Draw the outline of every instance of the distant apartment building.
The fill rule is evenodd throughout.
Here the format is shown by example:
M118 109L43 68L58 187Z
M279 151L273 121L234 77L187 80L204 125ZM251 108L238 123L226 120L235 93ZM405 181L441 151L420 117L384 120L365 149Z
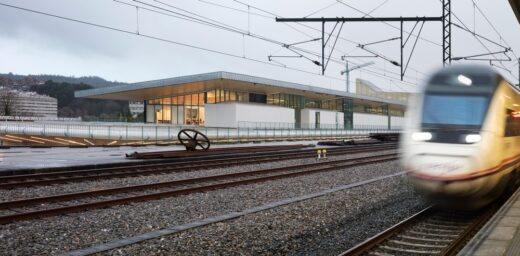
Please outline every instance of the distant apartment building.
M21 116L44 117L57 117L57 99L45 95L41 95L34 92L25 92L14 90L4 90L0 94L0 101L3 105L9 105L10 111L10 116ZM0 115L6 115L4 106L0 110Z

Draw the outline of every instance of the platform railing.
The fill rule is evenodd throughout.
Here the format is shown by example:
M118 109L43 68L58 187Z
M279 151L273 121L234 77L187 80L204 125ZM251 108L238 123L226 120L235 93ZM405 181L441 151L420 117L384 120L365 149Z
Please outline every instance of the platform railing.
M31 136L77 138L108 140L152 142L169 141L177 141L177 135L179 131L186 128L195 129L207 135L211 140L224 141L278 140L276 139L298 138L302 139L307 138L323 138L357 136L364 135L375 132L399 132L399 128L389 129L385 129L384 126L357 126L352 129L344 129L320 127L320 129L301 128L297 129L293 128L288 128L266 127L261 128L241 127L233 128L211 127L177 125L157 124L102 123L78 122L65 123L41 122L23 122L5 121L0 123L0 135L12 134Z

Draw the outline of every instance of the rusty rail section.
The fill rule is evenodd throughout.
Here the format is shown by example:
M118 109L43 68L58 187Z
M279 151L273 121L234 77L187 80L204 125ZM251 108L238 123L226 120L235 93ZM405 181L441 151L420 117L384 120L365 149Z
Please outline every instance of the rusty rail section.
M218 148L214 148L206 150L201 150L187 151L183 150L167 151L141 152L135 152L131 154L126 155L127 158L143 159L160 158L173 158L188 157L201 156L220 155L224 154L245 153L252 153L270 151L274 151L301 149L307 146L300 144L296 145L286 145L264 146L237 147Z
M17 221L26 220L86 210L136 202L176 196L198 192L203 192L230 187L274 180L311 174L376 163L395 160L398 158L397 154L388 154L375 156L325 162L297 165L279 168L259 170L255 171L211 176L166 182L101 190L59 195L47 197L32 198L0 203L0 209L6 209L18 212L20 208L37 207L42 204L68 201L83 198L93 198L100 196L122 194L125 196L120 198L101 201L97 201L69 206L40 210L31 210L24 212L8 215L0 216L0 224L12 223ZM140 195L135 195L136 192L157 189L166 189L166 191L148 193L144 193ZM180 187L178 186L192 185L194 186ZM214 184L200 184L209 182Z
M291 159L297 159L315 157L314 149L295 152L275 152L275 155L257 156L249 156L210 160L191 161L174 163L148 164L140 166L118 167L84 170L45 173L0 177L0 189L7 189L23 187L37 186L64 183L89 181L94 180L140 176L153 175L213 168L217 168L236 165L261 163ZM338 155L348 153L353 154L381 150L389 150L397 148L395 144L380 145L358 148L343 148L329 149L328 155Z

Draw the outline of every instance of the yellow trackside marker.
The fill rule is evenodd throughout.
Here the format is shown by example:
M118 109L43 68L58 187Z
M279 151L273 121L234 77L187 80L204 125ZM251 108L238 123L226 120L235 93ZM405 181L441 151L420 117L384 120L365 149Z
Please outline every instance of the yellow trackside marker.
M317 159L321 159L321 155L322 151L321 150L317 150Z
M322 157L323 159L327 159L327 154L326 156L327 151L328 150L324 149L322 151Z

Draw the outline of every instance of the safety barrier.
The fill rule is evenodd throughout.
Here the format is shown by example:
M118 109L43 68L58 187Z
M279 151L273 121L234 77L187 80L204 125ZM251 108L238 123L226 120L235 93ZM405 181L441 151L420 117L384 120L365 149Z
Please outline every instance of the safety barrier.
M11 134L52 137L63 137L93 139L112 140L144 141L176 141L178 132L182 129L188 128L195 129L205 134L212 140L232 141L251 140L271 140L291 138L320 138L341 137L365 135L375 132L397 132L400 130L391 130L379 128L368 128L345 130L347 129L328 129L324 128L316 129L272 128L265 127L261 128L240 127L236 128L205 127L159 124L115 123L63 122L27 122L5 121L0 123L0 134Z

